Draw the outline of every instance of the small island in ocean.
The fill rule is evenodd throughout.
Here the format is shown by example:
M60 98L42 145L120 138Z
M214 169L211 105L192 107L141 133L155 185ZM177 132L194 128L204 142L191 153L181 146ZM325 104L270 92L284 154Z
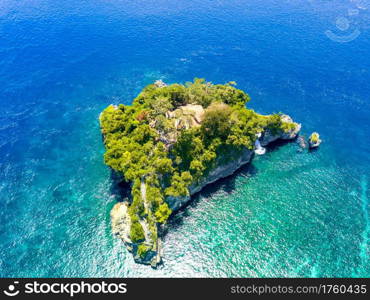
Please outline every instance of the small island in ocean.
M195 79L193 83L165 85L161 80L146 86L130 105L109 106L100 114L100 123L106 149L104 156L105 163L131 184L131 198L117 203L111 211L112 226L114 234L121 238L132 253L136 262L156 266L161 263L161 238L164 227L168 219L174 212L187 204L194 193L198 192L205 186L219 179L230 175L243 165L250 161L254 153L264 154L264 146L279 139L288 140L295 139L302 125L292 121L290 117L282 114L260 115L246 106L250 99L246 93L235 87L235 81L224 84L213 84L202 79Z
M321 141L319 133L315 132L314 132L310 135L309 140L309 147L312 149L319 147L319 146L322 142L322 139Z

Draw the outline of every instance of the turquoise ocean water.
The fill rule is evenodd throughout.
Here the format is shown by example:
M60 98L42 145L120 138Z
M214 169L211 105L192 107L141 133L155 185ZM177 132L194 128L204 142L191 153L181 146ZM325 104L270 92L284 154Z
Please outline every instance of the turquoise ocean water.
M59 1L43 0L21 1L2 0L0 7L0 276L5 277L129 277L311 277L370 276L369 214L370 134L370 2L365 0L257 1L211 0ZM204 189L188 207L173 217L164 240L164 264L156 270L135 263L123 244L110 233L109 211L119 198L119 192L102 160L104 150L98 124L98 115L108 104L129 103L143 87L157 79L170 83L191 81L195 77L203 77L215 83L234 81L253 98L249 105L260 113L285 112L303 125L302 134L307 135L317 129L325 142L316 152L299 152L297 143L277 145L232 176Z

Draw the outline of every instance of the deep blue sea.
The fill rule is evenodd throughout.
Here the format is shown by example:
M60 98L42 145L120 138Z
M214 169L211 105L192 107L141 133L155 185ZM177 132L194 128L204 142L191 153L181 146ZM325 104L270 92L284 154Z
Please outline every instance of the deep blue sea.
M0 277L241 277L315 277L370 276L370 208L369 204L370 174L370 0L141 0L26 0L1 0L0 5ZM217 83L234 81L252 97L249 106L260 113L285 112L302 124L302 134L308 136L313 130L320 133L324 143L317 152L300 152L296 142L276 146L232 176L204 189L187 208L178 213L170 222L168 234L164 237L164 264L157 270L135 263L122 242L111 235L109 211L120 197L108 169L103 162L104 151L97 116L109 104L130 103L143 87L157 79L170 83L191 81L196 76Z

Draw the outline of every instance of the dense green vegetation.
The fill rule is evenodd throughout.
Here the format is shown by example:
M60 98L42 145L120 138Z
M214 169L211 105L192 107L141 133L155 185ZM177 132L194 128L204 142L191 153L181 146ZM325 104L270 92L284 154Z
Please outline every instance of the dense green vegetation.
M132 201L129 207L131 222L130 236L132 241L140 244L138 250L141 257L151 249L148 244L155 246L157 237L157 225L165 223L172 212L166 201L167 197L189 196L188 186L200 180L217 164L225 163L238 156L243 148L253 149L257 134L267 128L274 133L284 130L289 130L291 125L282 121L280 115L262 116L245 107L250 99L248 95L235 87L235 83L231 82L223 85L214 85L202 79L195 79L194 82L183 85L177 84L161 87L151 84L144 88L131 105L108 106L102 113L100 119L106 150L104 157L105 163L113 169L123 174L125 180L132 182ZM203 119L200 125L185 129L176 127L175 122L167 113L188 104L201 105L204 110ZM150 239L145 246L140 242L145 240L143 221L150 230Z

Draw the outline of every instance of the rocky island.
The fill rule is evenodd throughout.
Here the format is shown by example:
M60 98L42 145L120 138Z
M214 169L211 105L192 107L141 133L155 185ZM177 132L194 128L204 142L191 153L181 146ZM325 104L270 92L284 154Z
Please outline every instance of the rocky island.
M287 140L294 139L300 130L301 125L292 121L289 116L280 114L260 115L246 106L250 99L246 93L236 87L234 82L223 84L212 84L202 79L195 79L192 83L166 85L160 80L144 88L131 105L110 105L100 114L100 123L106 149L104 156L105 163L131 184L131 198L117 203L111 211L111 217L113 233L122 239L133 255L136 262L156 266L161 263L161 238L164 226L171 215L189 202L193 194L200 191L203 187L219 179L230 175L243 165L250 162L255 150L261 151L262 147L279 139Z

